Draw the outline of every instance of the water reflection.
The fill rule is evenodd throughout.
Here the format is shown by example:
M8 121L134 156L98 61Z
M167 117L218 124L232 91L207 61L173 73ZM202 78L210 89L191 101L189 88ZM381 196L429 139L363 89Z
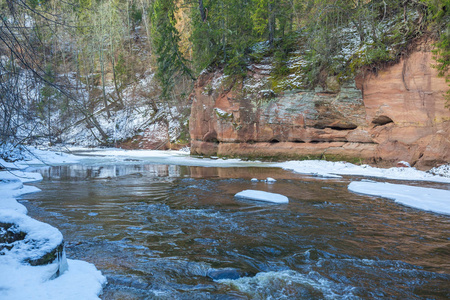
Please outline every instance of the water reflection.
M39 171L44 177L50 180L61 180L65 181L70 180L108 179L135 174L144 174L159 177L178 177L183 176L182 171L183 169L178 166L172 165L144 165L123 165L119 166L115 165L95 166L81 165L75 165L67 166L69 165L51 167L40 170Z
M450 267L450 222L448 217L424 212L401 206L385 199L356 195L346 190L350 179L323 180L295 174L278 169L260 168L214 168L154 165L126 165L122 166L64 166L41 170L45 178L39 185L43 192L27 196L30 215L60 228L66 239L68 257L91 261L107 275L109 282L102 299L386 299L446 299L450 297L448 287ZM290 197L289 205L269 205L235 199L234 193L250 188L279 193ZM272 177L277 178L277 183L251 182L254 177L261 179Z

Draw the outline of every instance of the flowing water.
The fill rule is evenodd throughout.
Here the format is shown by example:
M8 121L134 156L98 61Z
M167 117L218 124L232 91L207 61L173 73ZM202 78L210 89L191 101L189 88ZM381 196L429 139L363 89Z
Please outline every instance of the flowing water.
M85 260L95 264L107 277L108 283L101 298L106 299L450 299L450 217L418 210L399 205L390 200L354 194L347 190L348 183L355 177L339 179L322 179L299 175L273 168L216 168L173 166L148 164L149 165L66 166L41 169L44 180L36 184L43 192L24 196L24 200L31 216L56 226L65 236L67 257ZM276 205L235 199L233 194L246 189L254 189L283 194L289 197L290 204ZM254 177L262 179L270 176L278 180L273 184L249 181ZM449 190L449 185L432 185Z

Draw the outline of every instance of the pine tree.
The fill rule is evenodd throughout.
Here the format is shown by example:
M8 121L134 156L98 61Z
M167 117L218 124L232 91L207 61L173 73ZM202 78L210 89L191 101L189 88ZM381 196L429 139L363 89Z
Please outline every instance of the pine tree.
M167 98L174 84L174 78L178 75L188 75L191 79L195 79L190 70L185 59L179 49L180 35L176 28L176 24L175 13L177 9L177 0L156 0L153 5L153 11L151 16L152 30L151 30L154 49L157 56L157 68L156 75L163 87L162 97Z

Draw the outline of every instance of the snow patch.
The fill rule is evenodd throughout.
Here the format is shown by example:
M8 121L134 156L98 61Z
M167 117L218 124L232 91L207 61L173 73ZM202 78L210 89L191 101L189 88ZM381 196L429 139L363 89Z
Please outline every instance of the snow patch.
M56 264L34 267L13 262L1 263L0 281L1 299L18 300L26 299L29 300L39 300L43 299L50 300L58 300L62 299L69 300L77 300L81 299L90 300L98 299L103 287L106 283L106 278L91 264L83 261L73 260L67 260L68 266L67 271L57 278L49 280L48 276L55 272Z
M262 191L254 190L245 190L241 192L240 192L235 195L236 198L241 198L251 200L267 202L275 203L279 204L288 203L289 199L285 196L280 194L266 192Z
M78 162L80 158L62 153L51 152L30 148L28 152L20 155L20 159L27 159L12 163L1 160L1 165L11 171L0 171L0 222L4 224L15 224L6 230L16 233L25 232L24 240L3 243L0 253L0 299L18 300L25 299L35 300L46 299L50 300L69 299L97 299L107 279L93 265L82 261L66 260L64 250L52 263L38 266L31 266L26 262L40 259L46 254L54 251L63 241L63 237L60 231L48 224L32 219L26 215L27 209L15 199L23 194L41 191L36 187L24 185L23 183L41 180L42 176L37 173L24 172L19 169L26 169L29 164L63 163ZM59 277L53 278L59 273Z
M266 180L267 183L272 183L276 182L276 179L269 177L267 177Z
M435 182L450 183L450 177L437 176L426 172L417 170L414 168L394 168L384 169L372 167L368 165L360 165L360 166L344 162L334 162L314 160L308 161L291 161L274 164L274 166L280 167L284 169L291 170L298 173L333 178L341 178L341 175L347 175L360 176L375 177L399 180L414 180Z
M368 195L382 197L391 199L398 203L415 208L428 211L450 215L450 190L445 190L419 187L397 184L378 182L354 181L349 184L348 189L353 192Z
M437 167L433 168L427 172L433 175L436 175L445 177L450 178L450 164L446 164L448 165L444 165Z
M34 260L38 259L51 252L61 244L63 240L63 237L60 231L50 225L33 219L23 214L16 211L1 209L0 212L0 223L7 224L14 224L14 231L26 233L25 239L22 241L18 241L11 243L12 248L9 251L7 248L0 250L0 265L4 257L7 260L13 259L19 262L24 262L29 259Z

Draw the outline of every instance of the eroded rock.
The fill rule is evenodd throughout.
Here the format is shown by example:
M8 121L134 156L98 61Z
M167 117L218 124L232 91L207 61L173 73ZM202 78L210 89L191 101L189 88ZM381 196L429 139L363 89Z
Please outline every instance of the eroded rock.
M329 79L327 90L304 91L300 90L270 94L259 92L266 89L268 74L248 72L248 78L241 82L220 79L221 72L201 74L192 96L193 101L190 120L191 150L192 154L234 156L262 158L267 157L293 158L306 157L322 158L339 157L385 166L395 165L399 161L410 161L412 166L424 169L450 161L450 110L445 107L444 93L448 89L448 85L431 66L433 62L431 50L425 43L395 64L375 73L369 73L337 88L335 80ZM216 82L228 82L222 86Z

